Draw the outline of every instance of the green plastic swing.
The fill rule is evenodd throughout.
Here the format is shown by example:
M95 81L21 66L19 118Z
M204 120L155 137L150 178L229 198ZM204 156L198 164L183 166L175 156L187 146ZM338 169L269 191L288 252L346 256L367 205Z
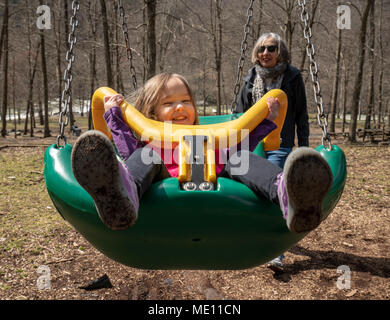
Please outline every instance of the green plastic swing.
M55 206L62 216L67 221L96 248L110 258L128 266L144 269L244 269L259 265L277 256L290 248L303 238L306 234L293 234L287 228L279 207L264 199L260 199L246 186L235 181L219 177L214 191L181 191L177 178L171 178L155 183L141 201L138 221L132 228L122 231L113 231L104 226L97 214L92 198L78 183L73 176L70 159L72 147L68 143L64 147L50 146L45 153L45 178L48 192ZM344 152L334 144L330 150L320 146L315 149L322 154L330 166L334 177L333 184L323 204L323 220L327 217L337 203L343 191L346 178L346 164ZM230 120L232 116L200 117L201 124L207 124ZM260 156L263 152L263 147L261 143L255 151Z
M61 131L58 141L46 150L44 158L45 167L44 173L48 194L59 213L69 223L97 249L108 257L128 266L144 269L246 269L262 264L281 254L299 242L307 234L293 234L288 230L279 207L264 199L258 198L248 187L235 181L219 177L214 191L182 191L177 178L170 178L153 184L141 201L137 223L131 228L121 231L111 231L100 221L92 198L78 183L74 177L71 167L71 145L66 143L61 147L59 142L61 138L65 141L62 117L66 116L67 100L63 98L65 104L64 111L60 114ZM336 205L342 194L346 179L346 160L343 152L337 145L331 145L329 149L321 145L315 149L326 159L333 173L333 184L323 203L323 220L327 217ZM238 115L226 115L222 116L200 117L200 124L221 123L235 119ZM73 59L73 51L67 53L68 62L67 83L63 95L70 96L71 71ZM263 143L260 143L255 153L264 157ZM72 51L75 41L74 25L72 29L73 34L69 41L74 41L70 47ZM78 21L76 15L78 6L75 10L70 22Z

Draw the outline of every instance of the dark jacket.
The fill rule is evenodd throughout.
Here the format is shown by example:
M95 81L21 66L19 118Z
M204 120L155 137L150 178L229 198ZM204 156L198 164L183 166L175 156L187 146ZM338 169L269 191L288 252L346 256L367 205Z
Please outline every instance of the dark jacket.
M290 65L288 65L283 78L281 89L287 94L288 100L288 106L285 120L281 135L281 147L293 147L295 138L295 125L297 129L298 146L309 146L309 128L305 86L300 71L296 68ZM246 112L252 105L252 92L253 84L256 74L254 66L249 71L247 76L243 79L244 83L241 89L239 97L238 97L236 113Z

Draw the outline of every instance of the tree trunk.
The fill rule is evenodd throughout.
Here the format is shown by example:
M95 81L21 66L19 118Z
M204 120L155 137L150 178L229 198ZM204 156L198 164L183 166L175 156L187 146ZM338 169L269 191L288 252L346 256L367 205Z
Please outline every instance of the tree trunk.
M61 102L62 92L62 88L63 74L61 66L62 55L61 48L61 24L60 13L58 19L54 18L53 29L54 33L56 36L56 42L55 40L57 59L56 71L58 86L58 108L59 112L61 112L62 106ZM58 20L58 30L56 30L56 20ZM52 14L55 15L55 12ZM61 12L61 10L58 11Z
M27 135L28 129L28 125L30 110L30 101L28 97L27 101L26 112L25 117L24 130L23 134L26 135Z
M156 0L144 0L146 5L146 9L147 39L147 57L146 62L147 60L146 71L146 79L150 79L152 77L156 74L156 58L157 54L156 49L156 33L155 29L156 21Z
M373 114L374 104L375 90L374 86L375 76L375 58L374 54L375 44L375 16L374 18L375 10L375 0L373 0L374 2L370 12L370 32L369 57L370 72L369 91L369 101L368 108L365 121L364 129L371 129L371 119Z
M4 9L4 17L3 24L0 35L0 65L1 65L3 49L4 37L6 29L5 27L7 26L8 29L8 14L7 17L7 22L5 18L6 17L5 15L6 11L5 13L6 9L8 13L9 10L8 5L8 0Z
M167 16L166 16L164 20L164 24L161 30L160 34L158 38L159 50L158 64L159 68L159 72L163 72L165 68L165 64L166 56L169 46L171 42L174 37L175 31L174 32L176 20L174 20L171 14L171 12L169 12Z
M3 45L2 49L0 46L0 52L3 48L4 50L3 75L3 90L2 113L2 124L1 137L5 137L7 133L6 127L7 123L6 119L8 99L8 59L9 55L8 38L9 33L8 30L8 21L9 13L8 0L5 0L4 17L2 30L4 31Z
M112 70L111 65L110 48L109 29L108 25L107 12L105 0L100 0L102 20L103 24L104 46L105 59L106 67L106 73L107 85L112 88L113 86Z
M143 11L143 40L142 44L143 64L143 82L146 82L147 78L147 74L148 56L147 37L147 29L146 6L144 6Z
M222 9L222 0L210 0L211 14L211 29L214 47L215 65L217 80L217 114L220 115L221 113L221 108L222 102L221 104L222 88L222 25L221 21ZM213 10L213 1L215 4L215 10Z
M366 32L368 16L371 8L374 3L374 0L367 0L366 6L363 14L362 19L359 41L359 66L358 73L355 80L354 89L352 98L351 115L351 120L349 128L349 142L356 142L356 137L357 121L359 105L362 83L363 69L365 58Z
M30 65L29 80L29 87L27 104L26 113L26 118L25 122L24 135L26 135L28 130L28 118L30 114L30 127L31 125L30 135L32 138L33 134L34 115L33 100L33 90L34 80L36 72L37 66L38 56L40 49L40 43L38 43L37 49L34 60L34 65L32 66ZM29 59L31 65L32 62L30 57Z
M12 75L12 98L13 108L13 112L14 120L13 118L14 126L14 138L17 138L17 128L16 109L16 89L15 91L16 86L16 82L15 77L16 79L15 64L15 56L13 56L13 60Z
M285 37L287 44L288 51L290 54L290 59L292 59L292 53L291 55L292 49L292 42L293 34L295 27L292 17L295 1L296 0L287 0L289 1L285 1L286 8L287 20L285 26Z
M346 111L347 100L348 92L348 84L349 78L348 69L346 68L345 61L345 55L343 55L343 62L344 76L344 80L343 91L344 89L343 96L343 107L342 126L342 133L346 132L345 131L346 117L347 112Z
M387 108L388 122L388 127L390 130L390 107L389 100L387 100L386 104Z
M89 130L93 129L92 114L92 97L95 89L96 67L96 49L95 44L97 40L96 29L97 31L96 16L97 11L96 8L96 4L94 8L95 17L93 20L91 13L92 12L91 5L91 1L88 1L88 18L90 25L90 29L92 34L93 42L94 42L92 46L91 51L89 55L90 67L90 97L89 101L90 101L88 113L88 128Z
M41 126L44 126L44 119L42 105L42 101L41 94L39 90L38 89L36 93L38 97L37 96L38 102L38 110L39 122Z
M123 93L123 88L121 76L120 58L119 43L119 34L118 25L116 22L114 27L115 29L115 38L116 44L115 48L116 62L116 75L115 73L116 79L116 90L119 92ZM114 13L117 12L117 10L115 10ZM115 21L116 21L115 17L114 20Z
M45 46L45 39L44 32L42 29L40 32L40 38L41 44L40 42L41 52L41 64L43 77L44 97L44 138L52 136L50 135L49 124L49 117L48 112L49 96L48 79L47 68ZM42 0L39 1L40 5L44 4Z
M383 41L382 34L383 12L383 0L381 2L380 12L379 23L379 42L380 64L379 79L378 96L379 94L378 103L378 115L379 115L378 119L377 128L381 128L382 117L383 95L383 72L384 66L383 59L384 61ZM383 119L383 124L384 122L384 117Z
M29 98L30 110L30 137L34 137L35 120L34 113L34 106L32 94L30 100Z
M342 36L342 32L340 28L338 31L338 42L336 56L336 66L334 78L333 88L332 92L331 109L330 130L331 132L335 132L336 113L337 109L337 102L338 94L339 82L340 64L341 48Z
M253 26L253 33L254 31L253 39L253 43L252 47L254 47L256 42L259 38L261 35L262 26L263 18L263 0L260 0L259 3L257 20L258 22L257 24Z

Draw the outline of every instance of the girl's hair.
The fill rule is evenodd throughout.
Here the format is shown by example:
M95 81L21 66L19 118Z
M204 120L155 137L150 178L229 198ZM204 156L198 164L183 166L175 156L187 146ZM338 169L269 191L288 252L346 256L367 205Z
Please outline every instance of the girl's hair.
M136 92L137 96L133 106L149 119L157 120L155 113L155 108L158 104L162 97L162 93L168 81L172 78L176 78L180 79L185 86L187 90L190 97L191 102L195 109L195 124L199 124L198 115L194 98L192 92L186 79L182 76L178 74L165 72L155 76L151 78L145 83L143 87Z
M269 38L273 38L275 40L277 47L278 45L278 50L277 63L284 62L285 62L289 63L290 59L288 50L286 44L278 34L270 32L271 33L265 33L260 36L255 45L252 51L252 63L254 64L259 60L258 55L259 51L260 53L260 48L263 44L265 40Z

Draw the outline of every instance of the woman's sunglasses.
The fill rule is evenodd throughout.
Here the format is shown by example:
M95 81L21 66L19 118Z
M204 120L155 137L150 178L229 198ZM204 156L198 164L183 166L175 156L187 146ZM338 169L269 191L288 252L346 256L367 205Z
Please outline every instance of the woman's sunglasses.
M272 46L261 46L259 50L260 53L262 53L266 50L265 49L269 50L267 51L272 53L275 52L278 48L278 46L274 45L270 45Z

